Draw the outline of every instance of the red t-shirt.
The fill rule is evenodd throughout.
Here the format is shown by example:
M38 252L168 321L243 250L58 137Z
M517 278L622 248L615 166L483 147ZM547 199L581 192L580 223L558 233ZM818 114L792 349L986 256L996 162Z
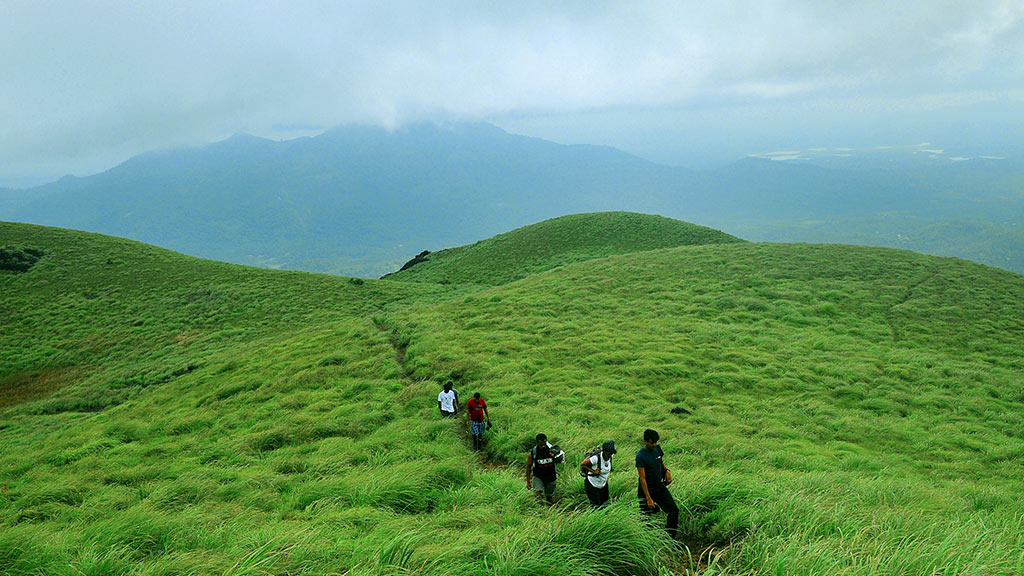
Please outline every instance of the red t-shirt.
M472 397L467 404L470 420L475 421L484 421L484 410L487 406L483 398L477 399Z

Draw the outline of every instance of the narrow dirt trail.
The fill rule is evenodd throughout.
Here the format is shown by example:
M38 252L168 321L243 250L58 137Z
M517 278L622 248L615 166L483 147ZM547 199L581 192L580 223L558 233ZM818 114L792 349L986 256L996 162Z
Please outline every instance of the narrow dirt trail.
M699 542L678 541L679 550L666 559L665 566L670 569L672 574L683 576L699 576L706 573L719 562L720 557L727 551L729 545L710 544ZM467 452L475 457L479 465L488 470L497 472L504 471L520 475L525 479L525 455L523 461L504 461L486 447L475 452L471 447L472 442L468 428L460 425L455 428ZM399 366L405 379L409 385L426 381L431 379L416 379L407 363L407 350L410 342L398 334L398 329L378 319L373 319L374 324L378 331L386 334L395 354L395 359ZM579 512L589 509L589 503L585 501L581 503L565 498L564 491L575 487L575 476L570 471L560 474L561 492L552 506L570 512ZM456 422L464 422L464 405L456 418Z
M897 321L897 313L899 309L913 298L917 289L937 277L940 273L939 269L933 267L928 273L914 281L906 287L904 294L898 302L890 307L885 313L886 321L889 325L892 335L893 342L900 342L903 338L903 332Z
M407 364L407 350L410 343L407 339L399 335L397 327L391 326L376 317L373 322L378 331L387 334L390 343L395 353L395 359L407 384L410 385L431 380L431 378L414 378L412 369ZM474 453L481 465L489 469L511 469L517 466L516 462L503 462L493 453L487 449L486 447ZM470 448L472 441L467 426L458 426L458 435L470 453L475 452ZM463 422L465 418L465 403L461 402L455 421Z

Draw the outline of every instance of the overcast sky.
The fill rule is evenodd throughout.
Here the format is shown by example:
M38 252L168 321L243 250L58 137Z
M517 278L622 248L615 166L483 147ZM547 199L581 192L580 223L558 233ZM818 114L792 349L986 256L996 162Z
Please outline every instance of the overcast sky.
M221 139L239 131L281 139L345 123L399 124L422 120L486 120L510 130L568 143L610 144L661 162L691 165L788 146L888 143L881 140L927 138L930 124L953 114L971 125L987 111L1024 110L1024 0L889 0L870 2L815 0L729 2L371 1L206 2L0 0L0 186L25 186L68 174L89 175L149 149ZM1024 118L1002 118L1002 125L1020 128Z

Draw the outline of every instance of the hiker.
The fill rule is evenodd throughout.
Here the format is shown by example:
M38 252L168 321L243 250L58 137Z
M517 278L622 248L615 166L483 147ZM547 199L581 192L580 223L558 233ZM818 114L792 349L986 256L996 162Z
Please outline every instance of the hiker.
M639 475L637 494L639 500L641 511L648 515L657 514L659 505L667 514L666 530L671 538L675 539L678 523L679 509L667 487L672 482L670 470L664 465L663 459L664 453L658 444L660 437L656 430L648 429L644 431L643 440L644 447L636 454L636 467Z
M473 438L473 446L474 450L478 450L482 448L483 442L483 435L489 425L489 415L486 402L477 391L467 404L467 426L470 430Z
M453 385L451 381L447 381L444 385L444 390L438 394L438 407L443 417L454 417L457 415L458 401L458 391L453 389Z
M584 485L587 496L593 506L599 508L607 505L609 498L608 478L612 469L612 463L613 455L617 452L613 441L607 441L602 444L599 452L585 459L581 464L581 471L586 474Z
M553 497L556 485L556 464L564 459L564 453L557 446L553 446L548 442L545 434L541 433L536 435L536 444L527 454L526 475L527 487L532 490L539 499L543 497L549 505L553 503Z

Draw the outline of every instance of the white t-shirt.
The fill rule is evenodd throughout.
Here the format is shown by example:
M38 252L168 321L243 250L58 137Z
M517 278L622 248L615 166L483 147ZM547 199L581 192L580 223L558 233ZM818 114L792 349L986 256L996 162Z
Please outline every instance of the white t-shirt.
M595 488L602 488L607 484L609 475L612 468L612 459L604 459L602 455L598 454L589 458L590 467L596 469L600 464L600 475L588 475L587 479Z
M442 391L438 396L438 401L441 402L441 409L447 412L455 412L455 402L456 394L454 390Z

